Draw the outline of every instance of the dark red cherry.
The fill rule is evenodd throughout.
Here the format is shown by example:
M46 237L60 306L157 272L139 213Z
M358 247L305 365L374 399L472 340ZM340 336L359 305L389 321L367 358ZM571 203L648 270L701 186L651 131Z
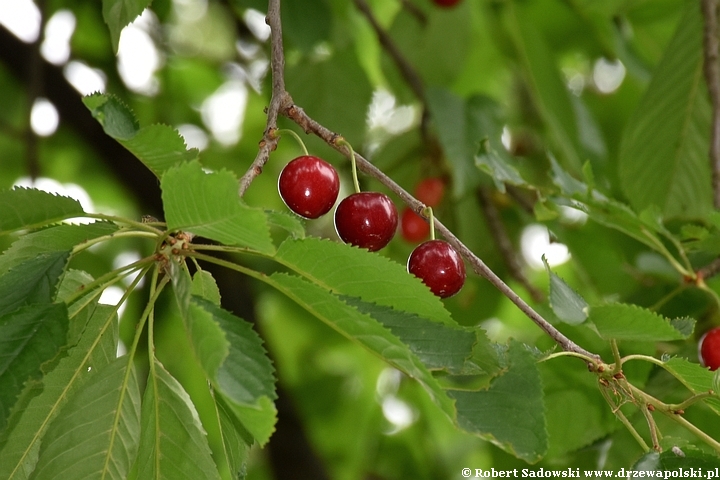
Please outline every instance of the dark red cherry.
M454 6L460 2L460 0L432 0L437 6L444 7L450 7Z
M430 234L430 227L427 221L417 214L410 207L406 207L402 212L400 220L400 229L403 239L410 243L418 243L428 238Z
M285 203L292 211L305 218L314 219L319 217L330 211L337 199L340 184L338 175L334 167L325 161L315 156L305 155L296 158L287 164L280 174L278 182L278 189L281 197Z
M444 181L442 179L434 177L429 177L420 181L415 188L415 196L418 200L431 207L435 207L439 205L444 195L445 185Z
M699 353L702 364L712 370L717 370L720 366L720 327L716 327L705 333L700 340L699 345Z
M450 297L460 291L464 284L466 277L466 270L462 259L456 250L448 243L442 240L431 240L421 244L413 250L408 260L407 268L408 272L420 278L430 289L436 295L442 298Z
M375 192L359 192L351 195L342 200L335 211L335 227L340 238L346 243L373 251L379 250L387 245L393 237L397 229L398 223L398 214L395 206L389 197L381 193Z

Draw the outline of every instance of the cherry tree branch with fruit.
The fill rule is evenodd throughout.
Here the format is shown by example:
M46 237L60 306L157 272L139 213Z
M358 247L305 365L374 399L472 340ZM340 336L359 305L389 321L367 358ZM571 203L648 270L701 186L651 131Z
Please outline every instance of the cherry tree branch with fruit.
M284 90L284 80L273 80L272 100L268 110L268 122L265 136L261 142L260 154L243 178L241 184L250 184L246 179L251 179L262 171L261 167L267 160L268 145L276 141L277 115L283 115L292 120L306 132L316 135L345 156L351 158L353 154L339 135L318 123L308 116L301 107L292 103L291 96ZM537 312L514 291L435 217L435 228L460 255L471 265L474 272L486 278L559 345L563 350L575 352L590 358L599 359L597 355L587 351L565 336ZM427 207L361 155L354 153L358 170L371 176L383 184L420 215ZM272 68L273 77L284 74L282 68L284 61L282 45L282 29L280 19L280 0L270 0L266 21L271 28Z
M657 426L651 414L656 408L693 432L720 453L720 444L681 417L684 409L674 409L628 383L622 374L622 361L617 354L615 364L605 364L597 354L589 352L568 338L532 308L459 239L436 218L432 218L432 209L413 196L361 155L354 151L343 137L309 117L301 107L293 103L290 95L284 88L284 80L274 81L271 104L268 108L268 119L266 135L260 145L263 161L267 161L264 150L270 141L276 141L278 136L276 121L278 115L284 115L302 128L305 133L315 135L353 162L353 175L356 175L356 169L376 179L394 193L415 212L425 216L429 213L435 228L446 240L452 252L457 251L471 266L474 272L488 280L563 349L564 353L584 359L593 371L598 374L601 392L618 416L645 450L660 450ZM368 19L377 35L380 43L390 54L407 82L420 100L424 102L424 89L420 78L376 21L367 3L362 0L355 0L356 6ZM271 26L272 68L272 76L283 75L282 32L279 18L280 0L270 0L266 22ZM614 396L627 397L642 411L647 420L652 440L652 447L648 446L621 412ZM363 245L362 240L343 236L342 230L348 228L338 224L338 215L344 223L350 216L348 206L341 203L336 214L336 225L342 239L354 245L364 246L372 251L383 247L389 238L377 245ZM691 405L699 399L713 396L713 392L703 392L687 400L680 405ZM251 178L259 172L255 163L243 178ZM534 289L530 288L536 298L540 297Z

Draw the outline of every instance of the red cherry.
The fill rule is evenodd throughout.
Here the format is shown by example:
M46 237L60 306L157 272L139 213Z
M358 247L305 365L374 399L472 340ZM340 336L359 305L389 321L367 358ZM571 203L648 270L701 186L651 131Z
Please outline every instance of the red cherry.
M419 182L415 189L415 195L418 200L431 207L435 207L440 204L444 194L445 184L441 179L433 177L426 178Z
M714 371L720 367L720 327L716 327L705 333L701 338L699 342L699 354L701 362L703 365Z
M426 239L430 233L430 227L427 221L417 214L410 208L407 207L402 212L400 221L402 237L409 243L417 243Z
M437 6L444 7L450 7L454 6L460 2L460 0L432 0Z
M379 250L388 244L396 232L398 223L398 216L396 208L390 198L379 192L359 192L351 195L342 200L335 212L335 225L337 233L344 242L373 251Z
M408 272L420 278L430 289L436 295L442 298L447 298L457 293L463 287L466 277L465 266L462 259L456 250L448 243L442 240L431 240L421 244L413 250L408 260L407 266Z
M295 158L285 166L279 176L278 187L281 198L292 211L305 218L314 219L319 217L330 211L337 199L340 184L338 175L334 167L325 161L315 156L306 155Z

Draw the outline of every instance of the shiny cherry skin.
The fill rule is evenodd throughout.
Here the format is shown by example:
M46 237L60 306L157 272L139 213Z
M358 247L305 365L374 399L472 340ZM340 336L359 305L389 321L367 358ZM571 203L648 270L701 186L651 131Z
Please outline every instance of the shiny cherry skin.
M315 219L330 211L337 200L340 184L338 174L334 167L327 162L317 157L309 155L305 155L296 158L287 164L280 174L278 182L278 189L281 197L287 206L295 213L305 218Z
M429 177L420 181L415 188L415 197L426 205L432 207L438 206L441 202L444 195L445 185L444 181L439 178L433 177Z
M712 371L717 370L720 366L720 326L707 331L700 340L699 345L699 354L702 364L707 367Z
M430 227L427 221L417 214L410 207L405 207L400 218L400 231L403 239L410 243L418 243L428 238L430 234Z
M459 3L461 1L459 0L432 0L435 5L442 7L452 7Z
M456 250L448 243L442 240L430 240L421 244L413 250L408 260L407 267L408 272L420 278L430 289L433 293L441 298L446 298L458 293L465 283L466 275L465 266L462 259Z
M380 250L388 244L395 234L398 224L398 215L397 210L390 198L380 192L360 192L351 195L342 200L335 211L335 227L340 238L346 243L373 251Z

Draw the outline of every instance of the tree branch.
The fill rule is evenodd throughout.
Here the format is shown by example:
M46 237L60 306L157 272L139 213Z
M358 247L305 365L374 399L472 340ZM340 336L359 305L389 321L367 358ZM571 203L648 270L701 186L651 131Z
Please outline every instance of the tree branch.
M247 180L246 188L261 171L271 150L269 144L276 145L277 139L273 134L278 114L285 116L297 124L307 133L316 135L347 158L351 158L351 150L343 144L342 137L310 118L301 107L292 104L289 94L284 91L284 80L273 78L273 89L271 103L268 109L268 125L257 158L243 178ZM437 219L435 219L435 228L461 255L472 267L475 272L488 280L564 350L599 359L598 355L591 353L574 343L546 320L521 298L480 259ZM393 180L359 154L354 153L358 170L378 180L415 211L420 213L426 206L407 192ZM270 25L273 51L272 56L272 76L283 76L284 57L282 51L282 43L279 6L279 0L269 0L269 7L266 21ZM354 0L362 4L364 0ZM241 193L245 191L241 185ZM262 164L257 164L259 158Z
M699 279L704 280L712 277L720 273L720 258L717 258L707 265L697 270L696 274Z
M255 159L248 170L239 181L239 195L242 197L252 182L262 171L269 158L271 152L276 149L279 138L275 133L277 129L277 119L279 111L292 105L292 99L285 88L284 75L285 60L283 46L282 28L280 10L280 0L270 0L266 20L271 29L271 61L272 91L270 103L267 109L267 124L263 137L259 143L259 149Z
M704 73L712 105L712 117L711 136L709 152L713 181L714 205L716 209L720 209L720 66L718 62L718 21L717 17L718 5L718 0L701 0L701 6L704 19L704 34L703 38L704 60Z

